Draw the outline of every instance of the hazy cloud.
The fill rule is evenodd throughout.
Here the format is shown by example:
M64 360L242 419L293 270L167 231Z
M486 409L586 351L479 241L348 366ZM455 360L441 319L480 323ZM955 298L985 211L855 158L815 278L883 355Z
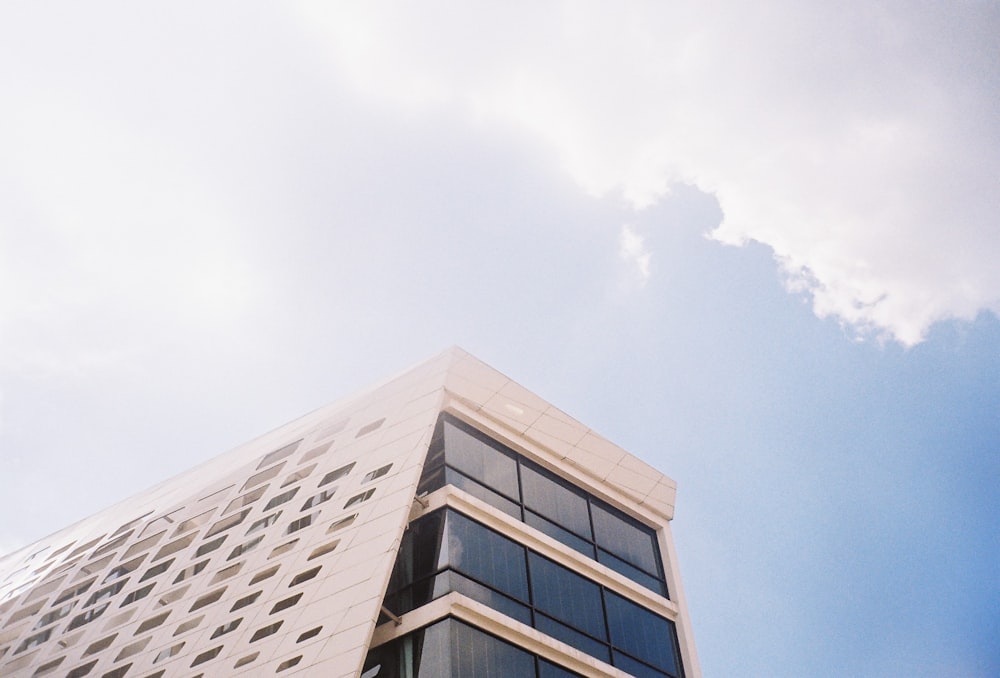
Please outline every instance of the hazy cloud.
M640 284L645 285L650 276L650 268L651 254L646 248L644 240L629 224L623 224L619 239L619 256L625 261L635 268L640 280Z
M1000 310L1000 247L995 221L1000 205L1000 119L992 95L1000 86L999 8L992 3L834 5L780 1L762 3L552 3L491 10L442 4L411 7L381 3L345 6L316 3L301 4L306 25L318 35L338 72L373 97L417 111L443 106L461 110L485 125L512 124L528 131L554 151L567 173L596 196L618 190L637 210L652 204L683 180L717 196L725 217L711 237L732 245L754 240L771 246L793 289L810 293L816 313L909 344L919 342L933 322L950 317L971 318L983 309Z

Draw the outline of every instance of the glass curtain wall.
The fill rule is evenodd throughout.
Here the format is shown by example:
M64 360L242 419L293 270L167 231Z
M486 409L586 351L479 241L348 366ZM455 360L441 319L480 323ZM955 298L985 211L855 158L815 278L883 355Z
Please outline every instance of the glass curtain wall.
M384 605L395 614L403 614L451 591L457 591L603 661L618 666L635 675L677 678L683 676L674 623L606 588L453 510L442 509L413 522L404 537Z
M596 560L658 594L668 597L655 531L520 455L456 418L444 413L438 423L418 491L433 491L447 484L454 485L585 555Z

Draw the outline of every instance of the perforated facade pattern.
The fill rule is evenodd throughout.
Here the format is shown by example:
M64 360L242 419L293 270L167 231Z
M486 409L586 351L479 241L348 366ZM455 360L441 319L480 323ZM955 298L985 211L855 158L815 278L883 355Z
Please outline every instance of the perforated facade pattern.
M457 590L398 616L382 605L408 524L445 507L510 537L537 557L588 577L604 596L631 600L675 630L682 675L699 675L669 528L674 502L673 482L458 348L449 351L362 394L321 409L0 560L0 676L132 677L263 676L360 676L373 647L392 648L416 631L447 618L508 643L557 675L630 675L574 647L504 614ZM524 456L522 464L590 495L599 505L648 527L662 559L663 596L597 561L573 552L558 541L452 484L416 495L441 412ZM366 669L365 676L392 675L389 665Z

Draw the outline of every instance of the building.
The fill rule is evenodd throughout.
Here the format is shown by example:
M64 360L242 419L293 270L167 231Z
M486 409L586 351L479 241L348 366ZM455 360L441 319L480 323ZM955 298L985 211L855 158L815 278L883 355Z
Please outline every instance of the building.
M453 348L389 381L310 414L0 560L0 676L132 678L294 675L355 678L523 676L700 676L670 530L675 490L672 481L462 350Z

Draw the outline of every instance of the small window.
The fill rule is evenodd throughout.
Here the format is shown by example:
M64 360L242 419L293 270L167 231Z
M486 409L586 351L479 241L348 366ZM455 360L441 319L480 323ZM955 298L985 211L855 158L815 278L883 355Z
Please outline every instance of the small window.
M211 580L210 585L226 580L238 574L245 564L244 561L225 568L224 568L216 573Z
M158 652L152 663L154 664L177 655L185 645L185 642L181 642Z
M384 417L365 425L361 427L358 431L355 437L359 438L380 428L385 421Z
M353 524L358 514L356 513L333 522L327 529L327 535L345 528Z
M260 535L234 548L227 558L227 561L232 560L242 555L255 549L261 542L264 538L264 535Z
M345 503L343 508L347 509L348 508L359 504L369 499L375 493L375 488L371 488L363 493L361 493L352 497Z
M174 532L174 536L176 536L189 531L189 530L197 528L207 523L216 509L214 507L206 511L191 518L185 520L180 523L179 524Z
M264 580L274 575L279 569L281 565L274 565L254 575L254 577L250 580L249 585L252 585Z
M82 656L87 656L101 651L109 647L114 641L118 634L114 633L89 645L84 652Z
M132 572L138 568L146 557L147 556L143 555L130 561L118 565L110 570L101 583L106 583L120 578Z
M209 559L205 559L182 570L178 573L173 582L175 584L179 583L196 575L203 571L209 562Z
M276 669L276 673L281 672L287 669L295 666L300 663L303 657L302 655L297 656L282 662L278 665Z
M239 668L245 665L252 663L259 656L260 652L255 652L251 654L246 656L245 656L240 659L235 663L234 668Z
M164 675L166 671L165 669L161 669L161 670L145 676L145 678L163 678Z
M297 538L278 546L274 548L268 556L268 560L279 556L293 549L299 540Z
M193 612L201 608L211 604L219 600L224 593L227 587L222 587L200 597L192 604L189 612Z
M53 628L49 628L42 632L28 637L18 646L14 653L15 655L24 651L42 644L50 638L53 630Z
M278 511L268 515L258 520L251 524L246 533L247 536L266 528L275 523L282 512Z
M85 593L93 584L96 580L96 577L76 586L66 589L53 602L53 604L57 604L69 599Z
M168 570L175 560L171 559L150 568L143 574L139 581L142 582L159 575Z
M172 612L170 611L166 611L143 621L136 630L134 635L137 635L162 625Z
M265 455L257 467L258 470L270 465L276 462L286 458L295 452L302 441L301 439Z
M223 513L228 513L233 510L238 508L242 508L255 502L262 497L268 488L268 486L264 486L240 496L230 502Z
M39 678L52 672L65 660L65 655L54 660L44 663L37 668L32 675L32 678Z
M101 678L123 678L131 667L133 665L130 663L115 669L111 671L104 673Z
M307 561L327 554L333 551L338 545L340 540L336 539L313 550L308 557Z
M90 609L74 618L69 624L66 629L66 631L72 630L88 623L101 616L105 611L109 605L109 603L104 603L104 604Z
M190 587L190 584L174 589L161 596L157 603L160 606L166 606L180 600L186 594Z
M322 631L323 626L321 625L300 634L295 643L300 643L310 639L318 635Z
M238 599L232 606L230 611L233 612L252 604L260 597L262 591L258 591L256 592Z
M281 620L261 628L254 632L249 641L251 643L277 633L280 628L283 624L283 620Z
M293 587L304 582L312 579L316 577L322 566L318 566L298 574L293 578L289 584L289 587Z
M250 477L245 483L241 489L241 491L247 490L270 480L274 478L281 470L284 465L284 462L277 465L273 466Z
M221 645L197 655L191 665L191 667L204 663L213 659L220 653L223 648Z
M172 541L161 547L152 560L155 561L175 553L186 548L192 544L196 536L196 533L192 533L187 536Z
M332 444L332 440L331 442L318 446L305 453L299 462L301 464L311 460L324 454L328 451Z
M290 534L310 526L316 519L321 512L317 511L292 521L287 528L285 534Z
M114 558L114 553L98 560L93 561L83 566L76 576L77 581L85 577L104 570Z
M165 531L161 531L137 542L128 548L122 556L123 559L129 558L137 554L146 552L158 543L165 533Z
M73 669L68 673L66 678L82 678L90 673L99 660L95 659L85 664L79 666Z
M321 439L340 432L344 430L350 421L350 417L344 417L325 427L316 434L316 439Z
M23 603L26 604L52 592L64 581L65 574L33 588L31 592L24 598ZM0 606L0 615L6 611L5 606ZM13 599L10 603L14 603Z
M266 512L292 499L299 490L298 486L277 495L268 501L263 510L265 512Z
M272 615L296 605L298 601L302 598L302 592L279 601L274 605L268 615Z
M349 474L355 465L355 461L351 463L326 474L317 487L321 487L337 480Z
M198 627L204 618L204 615L200 615L196 617L184 622L179 625L173 634L173 636L177 636Z
M126 542L129 536L133 533L131 531L116 538L96 549L92 555L92 557L96 557L101 556L111 551L115 550Z
M135 642L123 648L115 658L114 661L117 662L132 656L142 651L146 647L152 638L148 637L146 638Z
M230 621L216 628L211 635L210 639L214 639L230 632L238 628L241 624L243 617Z
M208 542L204 543L197 548L193 557L198 558L219 548L226 539L227 539L228 535L222 535Z
M298 470L290 474L286 478L280 485L282 488L300 481L309 476L317 466L315 463Z
M133 608L125 612L120 613L109 619L105 626L105 630L120 626L128 622L135 613L137 609Z
M335 485L334 487L330 488L310 497L303 505L299 511L304 511L315 506L323 503L331 499L335 495L337 488Z
M85 604L85 606L89 606L101 600L109 599L118 593L124 586L128 580L127 578L116 582L110 585L97 590L90 597Z
M75 605L76 601L72 601L52 610L40 617L33 629L39 629L60 619L68 615Z
M141 599L147 596L156 585L152 583L135 590L126 595L119 607L124 607Z
M205 538L211 537L238 525L244 520L252 508L247 508L237 513L235 513L215 523L208 531L205 535Z
M362 484L368 483L385 476L393 465L390 463L367 473L362 480Z

